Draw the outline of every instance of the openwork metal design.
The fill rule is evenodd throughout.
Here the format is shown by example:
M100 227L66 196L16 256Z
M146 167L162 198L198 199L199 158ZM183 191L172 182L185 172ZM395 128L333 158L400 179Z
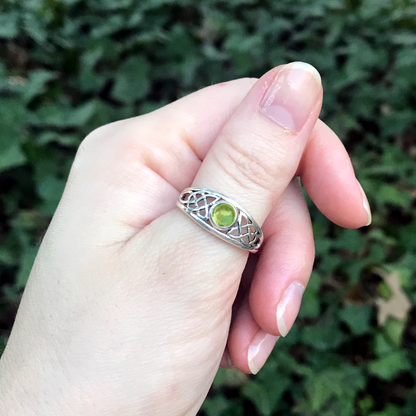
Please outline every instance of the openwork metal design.
M257 252L263 240L263 236L261 228L249 214L238 204L229 198L217 192L202 188L187 188L181 194L176 205L180 208L201 226L213 234L234 245L247 250L253 253ZM222 204L230 204L236 213L234 222L228 226L221 226L215 220L212 215L214 208Z

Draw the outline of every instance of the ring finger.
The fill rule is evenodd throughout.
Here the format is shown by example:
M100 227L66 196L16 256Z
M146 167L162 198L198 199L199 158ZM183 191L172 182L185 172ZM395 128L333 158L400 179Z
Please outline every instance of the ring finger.
M302 295L310 276L314 259L314 244L311 223L309 213L297 179L294 179L274 207L265 224L265 242L254 275L252 283L240 307L234 314L227 346L232 360L240 370L249 373L257 373L266 360L279 336L286 336L292 325L298 313Z

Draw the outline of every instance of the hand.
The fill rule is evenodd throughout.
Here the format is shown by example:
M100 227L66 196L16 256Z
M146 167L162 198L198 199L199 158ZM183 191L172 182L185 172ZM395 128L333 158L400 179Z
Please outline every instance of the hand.
M0 363L0 413L26 415L195 415L205 397L221 360L224 366L230 365L230 358L241 371L255 373L261 368L279 335L286 335L297 315L303 290L309 278L314 258L313 240L309 215L295 175L300 175L307 191L320 210L331 220L343 227L361 227L370 221L368 203L356 179L348 156L335 134L318 119L322 98L321 78L311 66L297 63L275 68L258 80L242 79L206 88L150 114L101 127L89 135L82 144L73 165L63 197L42 243L28 282L8 345ZM191 185L217 190L240 203L263 227L265 241L256 266L248 264L239 307L235 307L230 333L231 311L248 257L246 252L228 244L205 231L175 207L179 192Z

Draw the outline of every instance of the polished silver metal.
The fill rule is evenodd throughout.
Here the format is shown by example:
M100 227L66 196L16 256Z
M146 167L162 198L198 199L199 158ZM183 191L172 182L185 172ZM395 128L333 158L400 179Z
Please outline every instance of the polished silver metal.
M177 202L177 206L197 223L206 230L227 242L255 254L259 249L263 240L263 234L260 227L247 211L234 201L226 196L214 191L203 188L187 188L181 194ZM236 212L236 220L230 226L224 227L217 225L212 219L212 210L221 203L226 203L232 205Z

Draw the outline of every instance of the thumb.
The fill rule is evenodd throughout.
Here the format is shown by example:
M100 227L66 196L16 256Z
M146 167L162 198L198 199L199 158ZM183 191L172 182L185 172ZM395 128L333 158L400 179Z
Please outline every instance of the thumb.
M193 187L208 188L224 194L233 199L248 211L260 225L264 222L277 198L283 193L295 174L308 138L318 118L322 102L322 89L320 75L314 67L305 63L295 62L269 71L255 84L223 128L200 168L193 182Z
M210 234L176 208L161 216L140 231L125 247L124 255L133 260L128 263L134 268L133 276L141 267L143 276L136 284L143 296L156 294L149 304L150 327L156 323L149 345L156 345L169 333L169 339L177 339L181 357L187 357L187 364L200 365L198 372L193 370L191 380L186 371L175 372L175 377L185 377L195 385L208 387L207 381L212 379L225 347L231 318L231 308L247 258L247 252L239 249ZM207 188L225 195L241 206L262 226L275 201L281 196L295 174L308 138L318 118L322 100L322 89L319 73L308 64L293 63L270 71L258 80L223 127L200 167L192 185L196 188ZM142 263L137 268L137 259Z

